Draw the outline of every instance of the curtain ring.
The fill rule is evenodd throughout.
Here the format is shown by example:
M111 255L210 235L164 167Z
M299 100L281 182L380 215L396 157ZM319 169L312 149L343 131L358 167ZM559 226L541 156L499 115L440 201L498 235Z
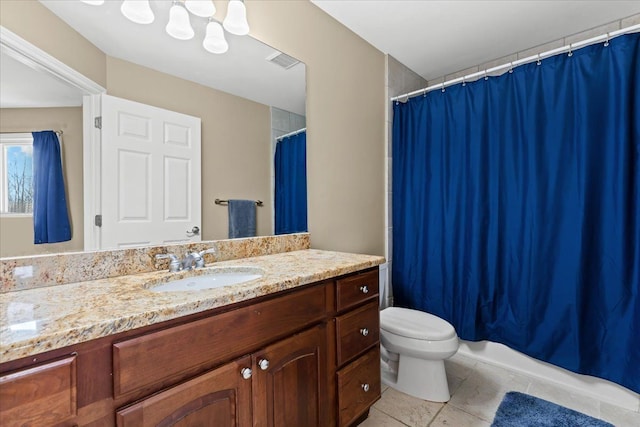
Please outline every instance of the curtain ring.
M568 57L572 57L573 55L572 47L572 43L570 43L569 48Z
M508 72L511 73L513 73L513 62L510 62L510 67Z
M442 88L441 90L444 94L445 90L444 82L442 84Z
M423 98L426 97L427 89L428 88L424 88L423 93Z
M537 56L537 65L541 65L540 53L538 53Z
M606 34L606 40L604 44L604 47L608 47L609 46L609 42L610 36L608 31Z
M464 75L462 78L462 85L463 87L466 86L466 83Z
M485 68L484 73L484 79L485 81L488 80L487 71Z

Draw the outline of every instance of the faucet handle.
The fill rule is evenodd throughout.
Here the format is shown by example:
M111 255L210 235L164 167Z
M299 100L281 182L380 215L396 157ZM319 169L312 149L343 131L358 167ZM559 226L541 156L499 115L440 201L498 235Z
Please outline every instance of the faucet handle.
M168 253L169 254L156 254L155 257L157 259L170 259L169 271L171 272L175 272L181 270L181 264L176 255Z
M197 267L201 268L205 266L205 262L204 257L205 254L212 254L216 255L217 251L215 247L213 247L199 252L198 254L200 258L197 262Z

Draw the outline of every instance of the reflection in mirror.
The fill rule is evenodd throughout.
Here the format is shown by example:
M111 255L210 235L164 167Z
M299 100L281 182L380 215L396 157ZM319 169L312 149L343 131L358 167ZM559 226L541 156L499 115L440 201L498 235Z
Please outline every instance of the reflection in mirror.
M171 3L151 0L150 4L156 16L154 24L142 26L129 21L119 12L120 2L105 2L100 8L79 2L40 1L63 21L60 25L69 25L106 54L106 94L201 118L202 137L202 190L200 194L202 209L202 221L199 225L202 241L228 238L228 220L227 209L214 203L215 198L265 200L264 206L257 209L257 235L274 234L274 175L273 158L277 137L305 126L305 65L250 37L225 33L229 46L228 52L219 56L206 51L202 45L208 19L190 16L195 38L189 41L180 41L168 36L164 29ZM30 218L21 218L24 224L17 228L14 218L0 217L0 257L85 249L82 223L92 219L83 196L83 148L82 129L92 118L83 118L81 103L71 106L62 102L44 107L34 104L1 105L1 132L21 132L47 129L64 130L63 157L73 235L73 239L65 244L33 246ZM3 79L0 94L4 97L7 88L15 88L17 83ZM8 227L17 230L11 238L5 238ZM47 28L49 32L64 31L60 28ZM86 249L109 249L95 245ZM224 3L218 11L224 13Z

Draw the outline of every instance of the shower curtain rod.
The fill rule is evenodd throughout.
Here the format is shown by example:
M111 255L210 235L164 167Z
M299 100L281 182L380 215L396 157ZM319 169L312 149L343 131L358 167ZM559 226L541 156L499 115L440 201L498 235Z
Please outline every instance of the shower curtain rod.
M0 132L2 134L10 134L27 133L31 133L35 131L15 131L13 132ZM55 133L59 136L63 134L63 131L61 130L56 130Z
M390 103L404 98L408 99L416 95L423 94L436 89L442 89L443 91L447 87L455 84L469 82L481 77L487 78L489 74L501 70L512 69L517 66L536 61L564 52L571 52L575 49L602 41L608 42L611 39L623 34L635 32L640 30L640 24L628 27L564 46L501 65L480 71L430 86L390 98Z
M283 135L276 137L276 140L280 140L286 137L293 136L299 133L306 131L306 127Z

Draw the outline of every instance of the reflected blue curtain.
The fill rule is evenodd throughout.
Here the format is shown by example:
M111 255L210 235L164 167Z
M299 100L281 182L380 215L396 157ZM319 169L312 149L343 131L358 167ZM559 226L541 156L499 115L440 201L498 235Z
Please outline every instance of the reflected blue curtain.
M285 234L307 231L307 185L306 162L306 131L291 136L285 137L276 144L275 160L275 234Z
M467 340L490 340L576 372L602 377L640 393L640 33L616 38L607 46L599 44L543 60L541 64L526 64L504 75L431 92L394 106L393 135L393 291L397 305L428 311L453 323L460 337Z
M37 244L67 241L71 239L71 233L62 168L60 145L56 133L52 131L32 132L33 139L34 204L33 208L34 232L34 243Z

